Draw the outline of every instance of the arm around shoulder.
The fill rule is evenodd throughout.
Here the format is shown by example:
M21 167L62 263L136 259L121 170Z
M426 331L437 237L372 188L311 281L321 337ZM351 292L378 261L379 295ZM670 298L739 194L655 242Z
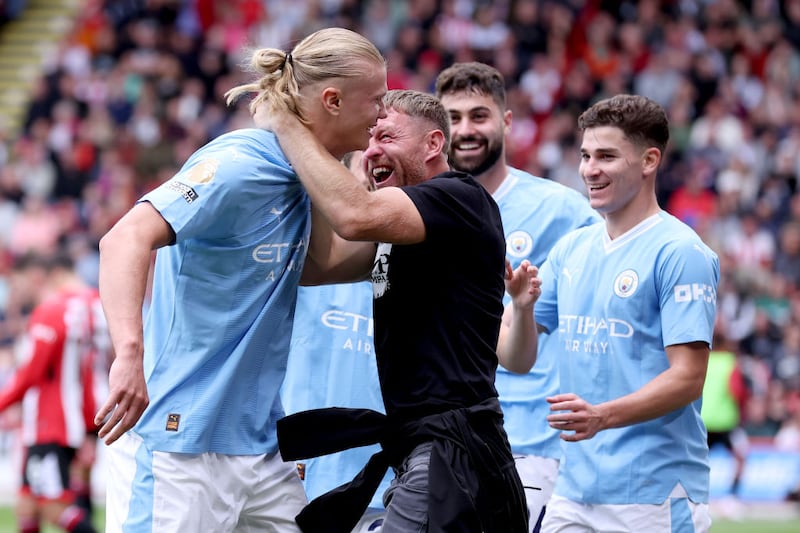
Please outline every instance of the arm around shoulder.
M374 262L376 250L376 244L371 242L348 241L339 236L333 229L325 217L312 204L312 223L311 240L308 250L301 279L301 285L308 286L335 283L342 283L360 281L367 279Z
M273 117L272 128L277 136L282 149L294 168L311 199L339 236L350 241L388 242L398 244L409 244L421 242L425 237L425 227L422 218L413 201L400 188L389 187L373 192L368 192L354 175L326 150L314 134L297 119L281 112L278 117Z

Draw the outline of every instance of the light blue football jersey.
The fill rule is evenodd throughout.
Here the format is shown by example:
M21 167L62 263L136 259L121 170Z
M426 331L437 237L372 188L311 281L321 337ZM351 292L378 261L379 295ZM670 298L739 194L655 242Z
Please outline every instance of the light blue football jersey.
M550 250L560 237L574 229L601 221L599 214L590 206L587 198L577 191L553 181L537 177L510 167L509 175L493 195L500 209L507 245L506 256L515 269L524 258L540 268ZM544 399L558 392L558 377L553 350L549 348L550 335L540 334L537 362L528 374L514 374L498 366L495 382L504 414L504 426L514 453L554 458L560 457L560 441L558 433L547 424L546 417L549 413L549 405ZM505 304L511 299L506 295Z
M541 271L543 293L535 305L536 321L554 334L562 393L573 392L595 405L636 391L669 367L664 346L700 341L711 343L716 307L716 292L719 276L719 259L687 225L663 211L648 218L612 242L603 223L576 230L558 242ZM700 416L701 399L657 419L626 427L603 430L589 440L562 443L562 460L554 493L575 501L594 504L661 504L679 484L692 502L708 502L709 470L706 432Z
M379 384L374 348L372 301L373 291L371 281L357 283L299 288L287 373L282 392L283 403L288 414L310 409L329 407L343 407L366 408L385 413ZM371 455L381 450L377 444L352 449L303 461L305 467L304 484L308 498L312 499L344 483L351 481L366 464ZM388 487L392 476L388 473L369 506L382 509L382 495Z
M150 202L175 231L176 243L157 250L152 297L145 325L144 369L151 403L134 429L152 450L187 453L212 452L235 455L263 454L277 451L275 422L284 414L278 393L285 373L298 284L305 258L310 229L310 202L271 131L243 129L220 136L193 154L175 176L139 200Z

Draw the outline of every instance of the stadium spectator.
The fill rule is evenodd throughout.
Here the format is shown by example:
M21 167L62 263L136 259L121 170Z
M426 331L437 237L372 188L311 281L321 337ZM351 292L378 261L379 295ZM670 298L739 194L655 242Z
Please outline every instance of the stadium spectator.
M800 325L795 317L783 329L782 340L776 356L776 361L775 378L781 380L785 385L790 394L792 394L796 402L796 396L800 391ZM793 408L797 408L796 403Z
M701 158L695 158L690 164L687 175L683 183L670 196L666 206L666 210L697 231L702 232L708 228L717 211L717 197L708 184L709 180L708 176L712 173L709 163Z
M543 53L532 54L531 60L526 64L526 69L520 77L519 86L528 98L528 111L539 117L546 117L553 109L558 101L558 94L562 84L562 75L553 63L550 57Z
M798 405L798 396L794 395L789 406L789 417L782 423L775 436L775 446L778 450L794 452L800 453L800 409Z
M664 51L663 53L655 54L650 57L642 70L635 78L634 88L637 94L649 97L661 105L666 109L670 108L674 101L674 97L683 79L681 72L671 67L669 63L671 51Z
M510 30L498 7L493 2L479 2L474 6L472 21L468 34L467 45L478 61L493 60L498 49L505 45L510 36Z
M717 257L690 228L658 207L655 191L656 176L668 138L668 121L664 109L643 96L620 95L596 103L581 115L577 123L582 135L580 171L588 191L590 204L603 215L605 222L574 231L556 243L542 267L542 294L536 305L536 319L541 329L558 335L560 393L548 398L553 413L546 417L551 426L561 432L562 456L555 489L544 516L543 529L636 530L645 522L649 531L673 531L678 521L691 523L696 531L707 531L711 525L708 511L709 469L706 433L699 413L714 322L719 268ZM679 442L665 455L664 442ZM629 457L639 457L633 465Z
M777 349L781 341L781 328L771 320L768 314L757 305L756 298L751 296L751 300L755 310L753 328L752 332L741 340L742 351L754 357L759 361L767 366L771 377L775 375Z
M775 255L775 237L768 231L762 227L759 217L754 211L749 210L740 214L740 220L739 231L727 236L725 243L725 252L730 255L736 269L753 277L757 277L761 274L768 272L772 269Z
M56 168L54 164L48 157L49 152L44 144L35 139L31 139L30 142L21 142L16 145L17 157L15 161L16 171L25 178L20 182L25 196L36 196L42 198L52 198L55 191L56 173Z
M36 195L26 195L22 202L21 208L14 221L9 238L8 249L14 257L21 257L30 253L46 255L55 253L59 239L62 235L62 227L57 213L48 203L46 199Z
M755 389L747 402L743 428L752 442L771 442L786 419L785 388L782 381L771 379L772 373L768 373L770 377L766 382L766 386L759 389Z
M774 265L774 271L785 278L790 285L789 289L795 291L800 290L800 220L786 222L782 225L778 239L778 246L775 254Z

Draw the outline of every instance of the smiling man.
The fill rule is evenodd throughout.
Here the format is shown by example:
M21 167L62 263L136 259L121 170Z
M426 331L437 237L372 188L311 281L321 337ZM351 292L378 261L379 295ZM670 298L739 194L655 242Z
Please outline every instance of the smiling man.
M114 477L107 494L107 532L198 531L230 532L244 530L297 532L294 518L308 500L293 464L283 462L277 449L276 420L284 415L278 392L284 379L298 286L303 274L311 229L309 199L272 133L256 128L244 128L221 135L193 153L176 175L145 195L102 239L100 247L100 292L116 354L109 376L110 395L94 420L103 425L99 434L108 444L109 477ZM324 28L299 41L289 53L272 47L254 51L250 61L256 80L228 91L229 101L256 92L249 110L278 108L299 114L327 150L338 155L367 146L370 128L385 114L382 99L386 91L386 62L376 47L361 35L342 28ZM156 249L151 304L144 325L142 315L151 256Z
M699 413L716 311L716 289L719 277L719 260L690 227L658 207L655 191L656 174L670 134L666 114L659 105L643 96L619 95L596 103L579 117L578 126L582 133L580 173L586 185L591 205L605 216L605 223L577 230L558 241L541 270L543 293L536 305L536 323L557 336L560 393L548 398L553 413L547 417L551 426L561 432L563 454L554 493L543 520L543 531L644 531L660 533L707 532L711 524L708 512L709 470L706 432Z
M386 414L335 411L299 413L281 420L278 429L282 455L299 459L306 452L321 454L331 442L333 451L379 441L383 448L347 489L314 500L297 519L305 532L350 532L389 465L398 473L384 497L387 509L382 533L402 533L410 531L476 531L522 533L527 530L527 514L522 489L503 427L494 381L498 360L522 371L529 370L536 347L523 339L536 340L531 304L514 312L521 338L512 337L510 350L497 343L501 328L505 245L498 207L486 190L467 174L450 171L446 155L449 142L449 117L436 97L416 91L389 91L384 100L387 116L379 119L364 155L368 172L378 183L379 189L371 194L290 115L264 117L263 127L271 127L321 215L313 221L315 233L325 229L325 222L342 238L338 252L317 259L338 257L343 249L368 247L374 300L374 334L378 373Z

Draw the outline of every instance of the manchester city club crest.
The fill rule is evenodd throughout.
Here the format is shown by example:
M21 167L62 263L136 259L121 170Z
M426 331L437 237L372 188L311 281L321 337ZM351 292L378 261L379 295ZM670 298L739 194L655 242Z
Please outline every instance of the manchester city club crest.
M624 298L632 296L636 290L639 282L637 273L633 270L628 269L619 274L614 281L614 291L617 296Z
M533 245L533 238L526 232L521 230L517 230L508 235L506 242L507 244L507 254L512 257L521 258L527 257L531 252Z

